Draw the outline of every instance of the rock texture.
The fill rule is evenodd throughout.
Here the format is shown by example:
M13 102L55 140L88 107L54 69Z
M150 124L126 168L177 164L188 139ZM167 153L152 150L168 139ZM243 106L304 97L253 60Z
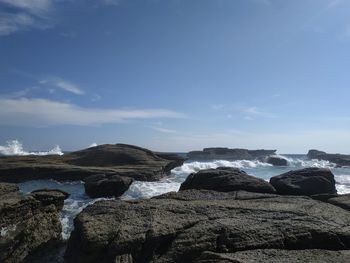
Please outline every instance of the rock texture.
M350 246L350 212L335 206L305 197L282 196L243 200L236 200L233 193L233 199L227 199L227 193L214 193L215 198L210 200L206 199L186 200L165 198L136 201L100 201L86 208L75 220L75 228L68 243L65 259L69 262L126 262L130 263L147 262L192 262L200 258L205 251L210 251L216 253L231 253L261 249L303 250L308 249L337 250L348 250ZM226 198L216 198L223 194ZM185 193L181 191L178 195Z
M336 194L335 181L334 176L329 169L317 168L306 168L304 169L291 171L281 175L275 176L270 178L270 182L275 188L278 194L287 195L306 195L308 196L322 194Z
M59 217L59 212L63 204L65 198L69 195L59 190L41 190L29 195L24 195L19 192L16 185L4 183L0 183L0 227L1 231L0 246L0 262L10 263L21 262L30 254L37 249L41 248L50 243L60 242L62 229Z
M252 250L233 253L221 253L205 252L193 263L263 263L298 263L302 262L313 263L343 263L350 262L350 251L342 250L344 251L317 250L319 249L293 250L269 249L258 249L256 250Z
M342 208L350 211L350 194L346 194L344 195L340 195L329 199L326 201L334 205L338 206Z
M133 178L137 180L146 181L154 181L159 179L169 172L173 168L182 164L186 160L176 155L166 154L156 154L149 150L135 146L122 144L116 144L114 145L108 144L89 148L84 150L65 154L62 156L22 156L0 157L0 181L16 183L29 180L46 179L54 179L60 181L71 181L82 180L92 175L101 174L116 174Z
M314 150L309 150L308 154L307 155L309 159L315 159L322 160L326 160L336 164L339 166L350 166L350 155L338 154L330 154L322 151Z
M237 160L250 160L263 158L271 155L275 154L276 150L257 150L237 149L221 148L204 148L203 151L192 151L188 153L188 158L191 160L230 160L228 161Z
M201 189L212 190L221 192L225 192L241 190L260 193L274 193L275 191L274 187L263 179L258 178L251 176L240 170L236 168L220 167L216 169L212 169L202 170L196 173L190 174L182 185L181 184L180 190L195 189Z
M279 156L269 156L268 158L267 156L266 162L273 165L274 166L288 166L288 161L286 159Z
M94 175L89 177L84 180L85 181L84 188L85 186L85 191L87 195L93 198L104 197L117 197L121 196L124 192L128 190L129 187L133 181L133 179L129 177L123 177L116 175L107 175L102 174L98 175Z

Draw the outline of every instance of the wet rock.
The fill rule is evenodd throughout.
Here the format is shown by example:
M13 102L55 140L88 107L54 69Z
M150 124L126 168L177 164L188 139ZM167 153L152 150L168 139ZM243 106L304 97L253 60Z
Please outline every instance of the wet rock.
M233 253L246 250L265 249L300 250L309 249L336 250L346 250L350 248L350 212L335 206L305 197L283 196L243 200L229 199L227 193L215 193L209 198L193 200L187 196L182 201L179 197L187 191L178 192L176 199L168 198L155 198L147 200L133 201L100 201L86 208L75 220L75 228L69 240L65 258L67 262L131 262L135 263L144 262L192 262L201 256L204 251L211 251L217 253Z
M174 168L181 165L186 159L176 155L166 154L160 154L158 155L151 151L140 147L123 144L106 144L79 151L64 154L63 156L22 156L0 157L0 181L16 183L30 180L49 179L53 179L59 181L74 181L83 180L91 175L102 174L116 174L133 178L142 181L155 181L160 179L167 174Z
M10 263L21 262L34 251L39 248L43 249L48 244L56 243L61 241L61 233L62 229L59 214L63 199L68 196L60 191L50 190L37 191L36 193L25 195L19 192L16 185L0 183L1 194L0 195L0 227L1 231L0 246L0 262Z
M274 166L288 166L288 162L285 158L278 156L269 156L268 158L267 156L266 162L273 165Z
M331 263L350 262L350 251L346 250L339 251L323 250L316 249L296 250L267 249L266 249L259 249L255 250L251 250L232 253L221 253L205 252L193 263L263 263L296 263L294 262L303 263Z
M350 194L347 194L343 195L339 195L339 196L328 199L327 201L332 204L338 206L342 208L350 211Z
M257 178L249 175L239 169L235 168L225 167L220 167L216 169L212 169L202 170L196 173L190 174L182 185L181 184L180 190L195 189L200 189L213 190L221 192L225 192L243 190L252 192L263 193L274 193L275 191L274 187L263 179Z
M94 175L89 177L85 179L85 183L84 185L86 194L92 198L105 197L117 197L121 196L124 192L128 190L134 179L127 177L123 177L116 175L106 175L102 174L100 175Z
M304 169L291 171L274 177L270 178L270 182L275 188L278 194L287 195L304 195L311 196L309 195L328 194L335 194L337 193L335 185L334 175L332 173L329 169L317 168L306 168Z
M307 155L308 158L311 159L325 160L336 164L339 166L350 166L350 155L340 154L330 154L322 151L314 150L309 150L308 154Z

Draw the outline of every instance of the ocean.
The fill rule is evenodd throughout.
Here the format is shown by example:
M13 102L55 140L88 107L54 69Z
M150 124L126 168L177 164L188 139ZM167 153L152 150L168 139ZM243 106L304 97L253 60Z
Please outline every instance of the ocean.
M170 175L157 182L147 182L135 181L124 195L119 198L126 200L151 198L151 197L172 191L178 191L181 184L187 177L191 173L204 169L222 167L234 167L239 168L251 175L267 180L271 177L289 171L309 167L329 168L335 176L337 190L339 194L350 193L350 167L345 167L339 168L334 164L327 161L313 160L308 160L306 155L282 154L282 156L288 160L290 166L284 167L275 167L267 163L256 161L245 160L233 161L217 160L208 162L188 161L181 166L172 170ZM53 180L36 180L19 183L20 191L27 193L40 188L51 188L60 189L70 193L70 197L65 201L64 207L61 213L61 220L63 228L62 235L64 239L68 239L73 227L73 220L78 213L83 210L86 206L104 198L93 199L88 197L85 193L83 183L79 181L73 182L57 182ZM0 154L7 155L26 155L31 154L35 155L56 154L63 154L57 145L53 150L46 152L25 152L21 144L16 141L14 141L5 146L0 146ZM177 153L183 155L186 153Z

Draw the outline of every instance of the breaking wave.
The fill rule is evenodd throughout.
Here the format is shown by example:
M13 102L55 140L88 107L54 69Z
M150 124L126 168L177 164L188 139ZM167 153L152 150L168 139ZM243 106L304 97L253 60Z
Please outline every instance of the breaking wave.
M62 151L58 145L56 146L52 149L48 151L29 152L24 150L22 143L17 140L9 140L11 141L7 141L5 146L0 146L0 155L11 156L19 156L36 155L40 156L49 155L63 155Z

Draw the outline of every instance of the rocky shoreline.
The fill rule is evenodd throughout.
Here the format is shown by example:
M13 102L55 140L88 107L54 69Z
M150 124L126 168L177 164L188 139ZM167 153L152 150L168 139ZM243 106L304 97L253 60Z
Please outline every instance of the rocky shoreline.
M350 262L350 195L337 195L334 176L329 169L309 168L291 171L271 178L269 182L250 175L240 169L224 167L204 170L189 175L177 192L170 192L147 200L125 201L119 200L99 201L83 210L74 221L74 229L67 243L62 243L59 215L68 194L59 190L40 189L27 195L21 194L16 185L8 182L19 182L32 179L81 180L85 181L85 192L92 197L118 197L126 191L134 180L157 180L167 174L172 169L183 164L186 159L172 154L157 153L135 146L119 144L94 147L62 156L44 156L8 157L0 158L0 210L0 262L63 262L63 254L65 262L116 262L120 263L157 262L196 262L200 263L229 262L243 263L260 262ZM281 158L273 151L243 151L242 159L247 153L266 162L269 158ZM275 165L285 165L279 160L274 159Z

